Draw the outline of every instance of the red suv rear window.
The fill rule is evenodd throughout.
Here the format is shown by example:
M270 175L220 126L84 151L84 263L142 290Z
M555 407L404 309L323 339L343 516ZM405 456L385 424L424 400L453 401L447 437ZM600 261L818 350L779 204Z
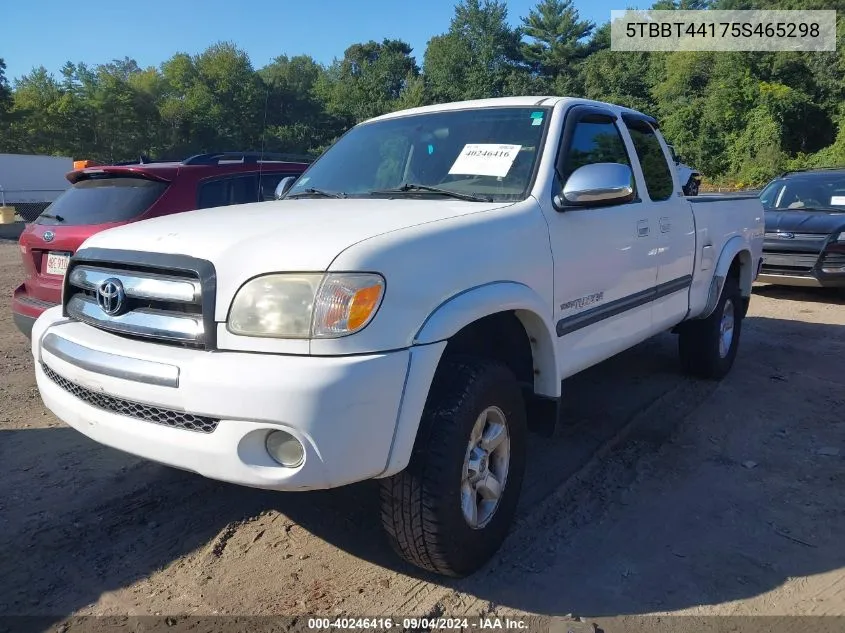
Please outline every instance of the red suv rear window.
M168 183L135 177L107 176L80 180L62 194L36 219L35 223L45 225L90 225L133 220L149 208L163 193L168 188Z

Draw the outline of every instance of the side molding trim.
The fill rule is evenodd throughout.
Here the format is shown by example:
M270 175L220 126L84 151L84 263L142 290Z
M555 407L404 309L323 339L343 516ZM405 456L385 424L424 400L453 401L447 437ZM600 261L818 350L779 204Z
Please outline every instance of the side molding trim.
M612 301L608 303L559 320L556 325L557 336L561 337L604 320L618 315L675 293L689 288L692 282L692 275L688 275L660 284L652 288Z

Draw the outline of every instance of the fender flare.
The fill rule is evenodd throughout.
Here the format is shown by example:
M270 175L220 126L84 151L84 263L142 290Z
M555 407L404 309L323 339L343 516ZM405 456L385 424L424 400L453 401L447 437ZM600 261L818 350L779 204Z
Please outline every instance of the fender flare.
M535 394L556 398L560 397L561 391L557 361L555 331L550 318L551 310L534 290L522 283L509 281L497 281L468 289L449 298L432 311L424 321L414 337L413 345L425 345L447 340L466 326L480 319L496 313L513 311L524 327L531 343L535 371L534 380Z
M721 296L728 273L734 260L739 256L740 260L740 287L743 297L750 298L754 274L750 248L746 241L741 236L735 235L724 245L715 268L713 277L711 281L707 304L702 312L697 318L704 319L710 316L715 309Z

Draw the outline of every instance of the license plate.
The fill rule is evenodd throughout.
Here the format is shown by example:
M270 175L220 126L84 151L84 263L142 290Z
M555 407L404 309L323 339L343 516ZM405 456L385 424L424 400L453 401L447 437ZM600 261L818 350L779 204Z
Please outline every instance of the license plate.
M67 269L70 257L70 254L58 252L49 252L47 256L46 272L49 274L63 276Z

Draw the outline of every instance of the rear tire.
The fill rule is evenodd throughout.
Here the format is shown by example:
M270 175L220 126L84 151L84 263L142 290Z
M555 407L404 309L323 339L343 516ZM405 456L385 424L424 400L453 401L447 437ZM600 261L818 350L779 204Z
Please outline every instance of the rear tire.
M416 566L443 575L461 577L476 571L494 555L507 535L515 513L524 474L527 429L525 407L520 389L513 374L501 363L474 358L444 359L437 371L424 409L411 459L405 470L381 482L381 521L392 547L403 558Z
M706 319L689 321L683 324L679 331L679 353L683 370L688 374L707 379L720 380L730 371L736 356L740 338L744 309L744 302L737 278L733 276L727 278L721 296L713 313Z

